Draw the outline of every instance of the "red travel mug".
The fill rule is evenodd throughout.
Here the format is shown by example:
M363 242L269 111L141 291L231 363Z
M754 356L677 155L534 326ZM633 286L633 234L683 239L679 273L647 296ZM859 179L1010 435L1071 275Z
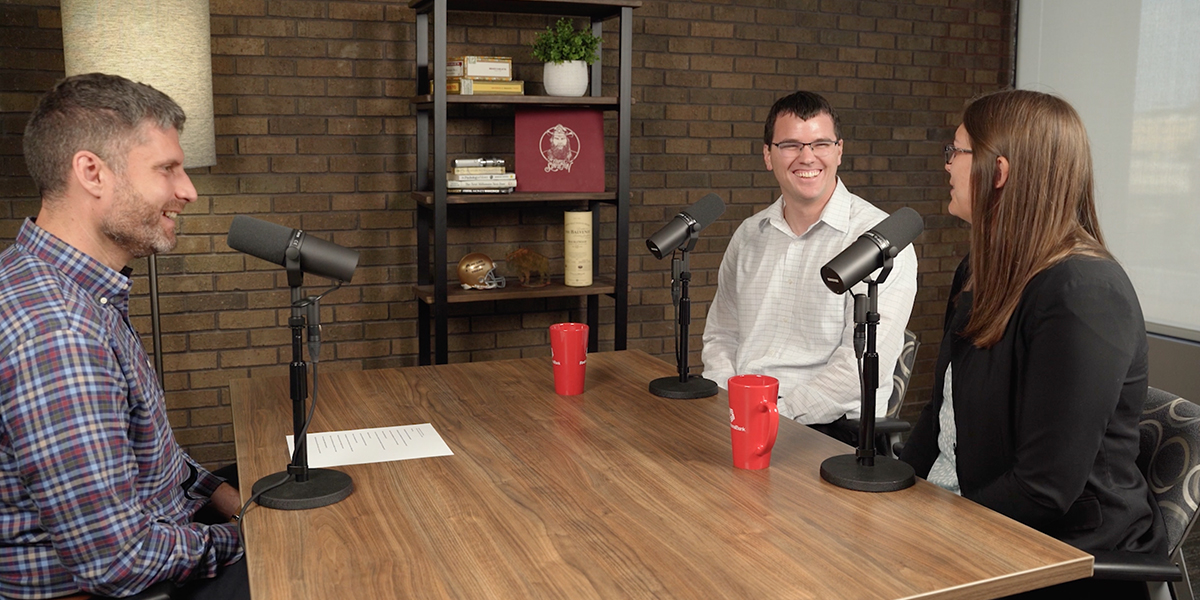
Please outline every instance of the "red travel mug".
M559 395L571 396L583 393L584 389L588 335L588 325L579 323L560 323L549 326L550 334L555 391Z
M755 470L768 468L770 461L770 453L777 436L779 420L777 404L779 384L777 378L761 375L739 375L730 378L727 383L730 411L733 463L736 468Z

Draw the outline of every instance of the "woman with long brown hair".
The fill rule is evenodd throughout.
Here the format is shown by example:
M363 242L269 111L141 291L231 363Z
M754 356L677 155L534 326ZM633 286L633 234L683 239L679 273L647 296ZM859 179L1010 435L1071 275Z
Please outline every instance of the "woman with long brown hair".
M1147 394L1148 352L1142 312L1129 278L1104 246L1096 215L1091 154L1082 120L1063 99L1037 92L1012 89L980 97L969 105L945 158L951 186L949 212L970 223L970 252L957 269L948 303L932 401L925 408L901 456L930 481L1086 551L1124 550L1165 555L1165 534L1146 482L1135 463L1139 448L1138 420ZM1118 593L1112 582L1104 582L1104 594Z

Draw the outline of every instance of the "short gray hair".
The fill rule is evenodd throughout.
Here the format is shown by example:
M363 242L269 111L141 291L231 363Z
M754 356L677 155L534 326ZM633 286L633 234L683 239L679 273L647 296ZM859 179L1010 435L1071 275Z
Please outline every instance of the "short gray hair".
M118 76L99 73L71 76L59 82L39 101L24 131L23 147L27 168L44 200L64 193L72 159L77 152L85 150L96 154L118 173L123 172L128 151L139 139L139 129L146 121L162 129L173 128L181 132L186 118L181 107L167 95L147 85Z

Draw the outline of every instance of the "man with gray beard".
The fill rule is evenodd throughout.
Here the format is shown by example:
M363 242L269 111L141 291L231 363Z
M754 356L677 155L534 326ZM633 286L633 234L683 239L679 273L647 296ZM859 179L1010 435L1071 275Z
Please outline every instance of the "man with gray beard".
M179 133L186 119L181 108L166 95L146 85L111 75L89 74L63 79L39 102L28 123L23 141L27 167L42 196L38 217L24 221L15 243L0 255L0 389L0 597L30 599L52 598L80 592L125 597L164 581L180 584L176 598L250 598L238 527L229 523L206 525L192 521L202 507L228 520L239 510L239 491L192 460L176 443L167 419L162 386L129 320L130 261L175 248L177 215L198 196L184 168Z

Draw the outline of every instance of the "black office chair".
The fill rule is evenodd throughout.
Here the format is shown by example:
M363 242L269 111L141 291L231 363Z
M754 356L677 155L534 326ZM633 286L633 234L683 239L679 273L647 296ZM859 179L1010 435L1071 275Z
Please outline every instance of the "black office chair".
M1141 441L1138 464L1146 477L1166 525L1170 555L1165 560L1124 552L1104 552L1095 554L1094 577L1098 579L1136 581L1147 581L1150 597L1156 599L1194 600L1182 552L1182 546L1195 522L1199 499L1195 492L1200 484L1200 406L1170 393L1150 387L1140 424Z
M893 374L893 388L884 417L876 419L875 428L879 453L895 457L893 447L900 442L901 435L911 429L911 424L899 418L900 411L911 377L920 343L915 333L905 328L904 335L904 344ZM860 419L848 419L838 424L853 441L847 442L857 446L860 423Z

